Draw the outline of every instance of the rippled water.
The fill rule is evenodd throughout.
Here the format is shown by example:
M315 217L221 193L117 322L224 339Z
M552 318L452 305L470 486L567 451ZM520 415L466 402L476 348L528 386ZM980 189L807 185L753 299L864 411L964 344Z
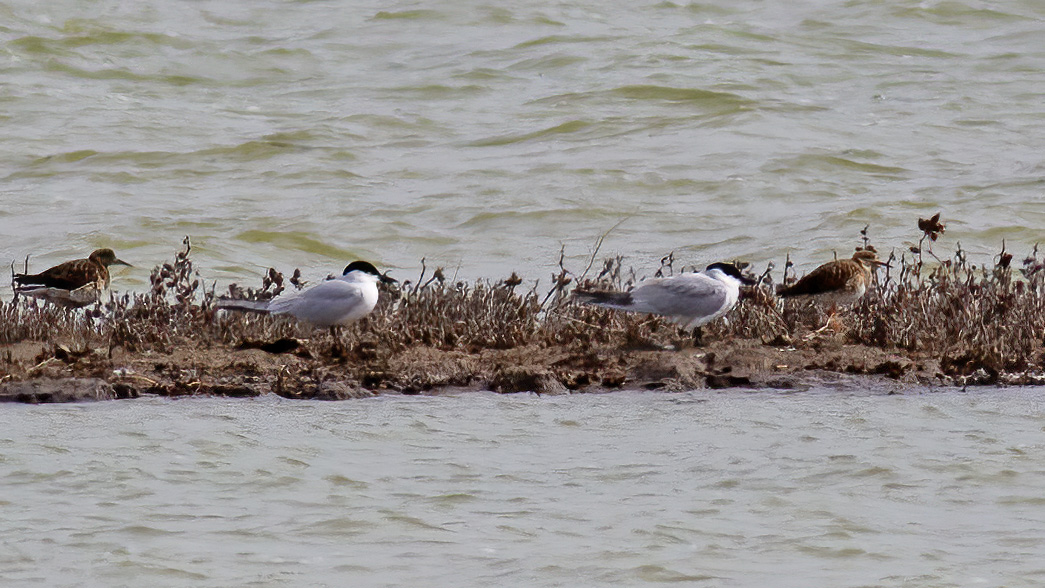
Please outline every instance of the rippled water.
M1038 586L1045 582L1045 406L1040 389L886 395L825 391L792 395L764 393L624 393L562 397L479 394L435 398L385 397L342 404L278 400L138 400L85 405L9 406L0 411L0 576L4 585L91 586L571 586L663 584L832 588L843 586Z
M271 265L321 275L361 256L413 277L422 256L468 276L499 277L514 269L530 279L547 276L565 243L571 262L581 265L599 235L613 228L603 252L624 254L642 271L673 249L689 264L741 257L761 265L792 250L801 268L851 250L866 223L878 245L899 246L918 237L913 218L941 210L950 222L944 245L993 255L1004 237L1021 254L1042 237L1045 137L1041 73L1045 68L1045 5L1038 0L965 0L866 2L531 2L516 6L470 0L450 2L90 2L18 2L0 5L0 62L4 133L0 172L3 179L0 258L11 260L33 253L43 265L107 244L141 267L120 274L124 287L141 286L150 267L170 257L185 234L193 236L206 278L241 279Z

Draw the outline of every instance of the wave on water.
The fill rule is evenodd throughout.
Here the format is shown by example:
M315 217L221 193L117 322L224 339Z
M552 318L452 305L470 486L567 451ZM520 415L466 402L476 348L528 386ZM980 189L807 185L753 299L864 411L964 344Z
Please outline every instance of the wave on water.
M648 85L639 86L625 86L609 91L615 95L634 100L651 100L673 102L694 103L711 109L738 109L752 106L755 102L732 93L690 88L682 88Z
M840 154L820 153L807 153L784 159L769 162L763 167L766 172L784 172L790 174L806 172L822 172L829 177L839 173L858 172L888 179L903 179L910 176L910 170L899 167L861 161L851 157Z
M468 146L475 147L482 147L499 146L548 139L557 139L564 135L571 135L591 128L594 124L588 121L575 120L569 121L536 131L514 135L490 138L471 142Z
M350 260L360 257L358 253L336 247L317 239L308 232L254 229L240 232L233 235L233 239L250 244L264 243L283 248L334 258Z

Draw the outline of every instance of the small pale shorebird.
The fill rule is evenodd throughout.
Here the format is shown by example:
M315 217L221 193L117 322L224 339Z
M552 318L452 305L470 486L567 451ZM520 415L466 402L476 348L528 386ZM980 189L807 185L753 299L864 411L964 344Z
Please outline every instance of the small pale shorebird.
M854 253L853 258L831 261L818 267L792 285L779 287L777 294L782 297L808 296L837 305L851 305L864 296L868 289L875 269L885 264L879 260L875 251L863 250Z
M99 301L102 293L108 289L110 282L109 265L132 265L117 258L113 250L108 248L94 250L88 258L69 261L57 265L37 274L14 274L13 279L16 293L44 299L68 306L82 306Z
M221 299L216 306L220 309L235 311L246 311L280 315L288 315L319 328L332 328L349 324L372 312L378 300L377 282L396 283L394 279L383 275L371 264L365 261L354 261L346 267L341 277L322 282L308 289L286 293L267 301L257 301L234 299Z
M628 292L585 291L581 290L574 291L574 297L581 302L608 308L663 316L685 328L693 328L695 342L700 340L700 327L724 315L736 305L742 284L752 285L756 282L743 276L735 265L727 263L712 263L701 273L686 273L674 276L647 280Z

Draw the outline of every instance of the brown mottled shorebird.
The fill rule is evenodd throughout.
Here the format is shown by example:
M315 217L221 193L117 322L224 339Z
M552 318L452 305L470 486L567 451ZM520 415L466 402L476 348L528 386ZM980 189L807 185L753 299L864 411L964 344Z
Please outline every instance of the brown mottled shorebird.
M109 265L132 265L117 258L112 249L104 248L93 251L88 258L69 261L57 265L37 274L15 274L13 280L22 288L30 289L37 288L54 288L71 291L77 290L86 286L92 285L100 291L107 289L110 282Z
M874 270L879 266L885 264L879 260L875 252L868 250L856 251L851 259L837 260L821 265L792 285L781 287L776 294L782 297L805 296L815 297L839 305L853 304L865 294L870 284Z

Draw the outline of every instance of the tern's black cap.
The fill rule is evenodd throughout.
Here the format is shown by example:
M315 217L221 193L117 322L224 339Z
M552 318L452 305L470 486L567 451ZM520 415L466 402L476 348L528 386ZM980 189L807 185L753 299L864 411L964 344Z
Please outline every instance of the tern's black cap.
M706 271L717 269L730 276L747 285L752 285L756 283L755 281L743 276L739 269L735 264L718 262L707 266Z
M346 275L354 271L358 271L376 276L383 282L390 283L395 283L395 280L380 273L374 265L368 262L359 260L361 261L355 261L347 265L342 275Z

